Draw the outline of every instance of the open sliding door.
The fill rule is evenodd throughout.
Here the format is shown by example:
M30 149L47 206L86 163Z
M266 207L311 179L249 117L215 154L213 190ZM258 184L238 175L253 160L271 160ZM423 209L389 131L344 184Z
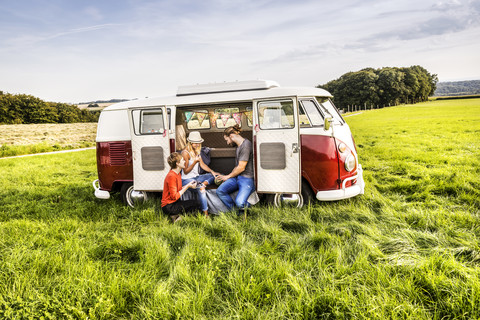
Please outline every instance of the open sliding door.
M130 108L128 113L132 140L133 172L133 186L135 190L142 191L162 191L165 177L170 169L167 162L170 151L168 120L166 107L160 107L138 108Z
M254 134L256 142L256 163L257 191L264 193L286 193L297 194L301 192L300 149L299 132L297 98L288 98L261 100L254 101Z

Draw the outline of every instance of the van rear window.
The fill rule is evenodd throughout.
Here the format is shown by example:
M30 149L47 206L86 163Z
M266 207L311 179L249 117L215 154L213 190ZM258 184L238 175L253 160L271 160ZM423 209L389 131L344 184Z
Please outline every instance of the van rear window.
M157 134L163 134L165 129L164 116L162 109L152 109L148 110L132 110L132 116L134 123L134 131L136 135Z

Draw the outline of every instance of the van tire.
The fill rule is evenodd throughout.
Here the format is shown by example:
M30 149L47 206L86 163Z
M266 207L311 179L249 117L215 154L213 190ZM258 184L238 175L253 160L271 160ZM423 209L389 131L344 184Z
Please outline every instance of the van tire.
M143 198L144 203L148 198L147 192L145 191L137 191L133 189L133 184L131 183L124 183L121 188L122 202L126 205L131 207L134 208L137 202L132 196L133 192L136 192L137 194L141 194L141 198L142 196Z
M309 205L313 203L316 198L314 193L308 182L306 180L302 179L302 189L301 193L303 198L303 201L304 205Z
M282 193L276 193L274 196L274 201L273 205L278 208L282 207L283 206ZM298 202L296 206L294 207L298 208L302 208L304 204L303 197L301 193L299 194L294 194L293 196L297 197Z
M266 205L273 206L274 204L274 202L275 194L261 194L263 195L261 201Z
M126 193L129 188L134 184L130 182L126 182L121 185L120 194L121 192L121 198L124 205L128 205L127 199L126 197Z

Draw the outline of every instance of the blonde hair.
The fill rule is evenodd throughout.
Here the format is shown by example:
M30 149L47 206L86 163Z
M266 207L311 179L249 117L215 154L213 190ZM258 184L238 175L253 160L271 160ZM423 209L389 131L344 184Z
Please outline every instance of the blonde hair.
M201 150L201 143L199 143L197 148L194 148L191 142L189 141L188 141L186 146L185 149L189 154L199 155Z

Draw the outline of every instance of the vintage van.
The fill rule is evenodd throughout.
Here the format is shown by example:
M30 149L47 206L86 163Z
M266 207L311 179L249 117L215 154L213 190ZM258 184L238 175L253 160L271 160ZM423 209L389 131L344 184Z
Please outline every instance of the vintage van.
M170 153L184 148L189 131L199 131L204 139L203 146L209 147L211 160L210 167L218 173L229 174L234 167L235 149L226 144L223 134L225 128L237 124L243 129L241 135L253 142L256 193L277 205L288 203L299 207L315 199L322 201L342 200L364 193L364 182L355 144L349 127L330 99L331 95L326 90L310 87L281 87L274 81L256 80L185 86L179 87L175 96L128 101L109 106L102 111L99 119L96 140L98 179L93 182L96 198L108 199L111 192L120 192L124 202L131 206L146 199L153 192L162 192L164 179L169 170L167 159Z

